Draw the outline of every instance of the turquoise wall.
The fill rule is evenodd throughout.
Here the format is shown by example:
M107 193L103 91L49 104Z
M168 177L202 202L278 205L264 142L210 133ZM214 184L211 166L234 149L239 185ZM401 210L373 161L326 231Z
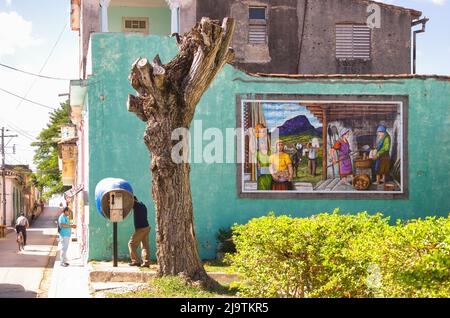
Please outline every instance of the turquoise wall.
M387 80L335 79L297 80L270 78L253 78L227 65L201 99L194 120L202 120L204 130L210 127L217 127L223 130L236 126L236 94L288 93L297 94L336 94L409 95L408 142L409 154L408 158L409 198L392 200L290 199L238 199L236 188L236 164L192 164L191 180L197 237L201 256L205 258L214 258L216 245L215 236L219 228L228 227L235 223L244 223L252 218L265 215L271 211L302 217L339 208L344 212L354 213L362 211L381 212L394 218L407 219L430 215L447 215L450 210L449 182L450 176L448 165L450 161L450 81L433 79L393 79ZM146 204L149 210L149 219L152 227L151 236L152 257L155 258L155 213L151 198L149 164L149 155L143 141L145 124L126 110L127 95L134 92L127 79L132 64L139 56L151 58L158 53L165 64L178 52L173 39L168 37L142 36L126 34L95 34L92 38L93 75L89 81L89 118L90 168L89 187L90 225L90 259L112 259L112 224L103 219L95 208L94 191L96 184L105 177L121 177L131 182L136 193ZM127 242L133 231L133 217L129 217L119 225L119 257L128 258ZM257 83L248 81L257 79Z
M108 28L109 32L122 32L122 17L149 17L149 34L154 35L169 35L171 31L171 12L169 8L154 8L150 7L148 8L126 7L108 7Z

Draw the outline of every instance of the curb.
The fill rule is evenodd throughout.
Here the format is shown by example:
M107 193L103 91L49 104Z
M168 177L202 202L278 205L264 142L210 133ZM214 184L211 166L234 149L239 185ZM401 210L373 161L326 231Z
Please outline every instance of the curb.
M89 283L107 283L111 282L134 283L144 283L156 277L156 271L118 271L113 269L99 270L93 269L90 265L89 274ZM220 283L227 284L240 280L236 274L231 274L220 272L209 272L207 274Z
M48 255L48 261L43 273L42 279L40 283L39 288L37 292L37 298L48 298L49 293L50 291L53 271L55 260L56 262L56 257L58 250L58 246L57 241L58 237L59 236L55 235L52 245L52 247Z
M127 282L144 283L153 278L156 277L156 272L119 272L112 270L102 270L104 271L97 270L93 270L89 272L89 283L110 282Z

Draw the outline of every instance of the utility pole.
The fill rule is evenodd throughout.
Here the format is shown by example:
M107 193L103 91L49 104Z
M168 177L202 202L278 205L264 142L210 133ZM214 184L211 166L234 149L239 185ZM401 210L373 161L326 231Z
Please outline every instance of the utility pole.
M2 196L3 216L3 225L6 225L6 183L5 172L6 174L5 167L5 145L4 138L7 137L18 137L18 135L5 135L5 131L10 131L4 127L2 127L1 132L1 143L2 163L1 169L2 171Z

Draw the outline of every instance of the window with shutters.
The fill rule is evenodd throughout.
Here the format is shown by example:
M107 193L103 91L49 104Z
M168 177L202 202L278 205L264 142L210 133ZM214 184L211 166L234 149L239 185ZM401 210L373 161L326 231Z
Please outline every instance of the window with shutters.
M360 59L369 60L371 57L371 32L370 28L366 25L348 24L336 24L336 59Z
M248 44L267 44L267 7L249 7L249 33Z
M148 18L134 17L123 17L122 22L122 31L125 32L133 32L140 33L149 34L149 23Z

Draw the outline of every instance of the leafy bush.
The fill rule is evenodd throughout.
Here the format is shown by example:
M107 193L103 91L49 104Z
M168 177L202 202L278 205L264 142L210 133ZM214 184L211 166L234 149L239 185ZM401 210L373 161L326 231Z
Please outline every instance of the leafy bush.
M380 265L385 283L382 287L383 294L389 297L450 297L450 218L441 218L429 217L424 220L413 220L403 224L397 221L397 226L392 227L391 235L385 238L384 243L380 248L383 260Z
M422 297L450 295L449 284L449 248L450 226L449 219L432 219L412 221L406 224L389 225L389 218L385 218L382 214L370 215L365 212L354 215L340 215L336 209L332 214L321 214L308 218L293 218L286 216L277 217L273 214L253 220L246 224L233 227L233 239L236 245L237 253L226 257L242 278L239 288L241 296L259 297Z

